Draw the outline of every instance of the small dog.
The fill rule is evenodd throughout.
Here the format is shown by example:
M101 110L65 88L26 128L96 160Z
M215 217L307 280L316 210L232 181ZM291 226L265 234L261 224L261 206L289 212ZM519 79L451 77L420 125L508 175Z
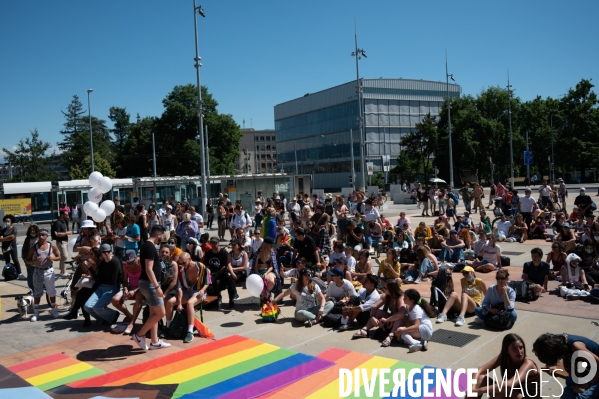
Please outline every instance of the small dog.
M34 300L33 296L18 296L14 299L17 301L17 306L21 317L27 317L28 313L28 309L34 304Z

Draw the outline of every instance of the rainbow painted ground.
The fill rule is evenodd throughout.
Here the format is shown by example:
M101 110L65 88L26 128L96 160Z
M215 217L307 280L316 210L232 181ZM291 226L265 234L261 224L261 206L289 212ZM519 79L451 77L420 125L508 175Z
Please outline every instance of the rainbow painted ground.
M82 397L83 393L93 396L112 391L111 397L149 397L145 395L132 396L133 391L145 390L178 398L330 398L339 396L339 368L351 369L360 368L369 370L384 368L392 370L404 368L406 377L411 369L422 369L427 366L387 358L332 348L314 357L236 335L198 346L105 374L101 370L61 354L54 355L10 367L9 370L52 397ZM0 398L7 397L8 392L0 381ZM375 384L372 397L379 397L379 387ZM422 392L429 392L434 389L434 385L428 385ZM367 396L361 388L361 397Z

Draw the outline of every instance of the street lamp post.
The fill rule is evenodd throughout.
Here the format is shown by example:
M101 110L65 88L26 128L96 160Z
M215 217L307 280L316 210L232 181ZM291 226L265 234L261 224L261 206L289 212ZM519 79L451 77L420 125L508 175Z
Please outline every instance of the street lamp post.
M92 129L91 114L90 97L90 93L93 92L93 89L89 89L87 90L88 96L88 107L89 121L90 141L90 153L91 159L90 157L91 167L91 171L93 172L95 171L94 164L93 142Z
M452 140L451 115L451 108L449 92L449 78L455 81L453 74L449 74L448 70L447 51L446 54L446 83L447 101L448 123L449 152L450 172L450 187L454 187L453 161Z
M513 150L513 138L512 125L511 102L511 98L512 92L510 83L509 78L509 69L508 72L508 83L507 87L508 97L508 109L509 125L510 147L510 152L511 174L511 188L514 189L514 173Z
M353 129L350 129L350 146L351 166L351 187L353 191L355 188L355 181L356 177L355 170L354 149L353 143L354 145L353 134Z
M199 55L198 43L197 14L199 14L203 17L206 17L202 6L196 7L196 2L194 1L194 24L195 36L194 34L195 42L195 64L197 79L198 101L198 120L199 126L198 133L200 137L201 165L201 172L202 176L201 181L201 199L202 203L201 208L201 214L205 212L207 202L206 183L206 174L205 151L203 130L203 106L201 94L200 68L202 65L200 62L201 58Z
M554 146L554 133L552 125L552 115L550 115L551 138L551 157L552 161L550 173L552 183L553 182L555 181L555 167Z
M354 19L355 41L355 51L351 54L356 60L356 88L358 96L359 113L358 122L358 126L360 134L359 138L360 146L361 170L361 180L362 188L365 192L366 188L366 182L364 148L364 127L362 111L362 88L360 83L359 72L359 61L362 57L367 58L366 54L364 50L358 48L357 34L356 19Z

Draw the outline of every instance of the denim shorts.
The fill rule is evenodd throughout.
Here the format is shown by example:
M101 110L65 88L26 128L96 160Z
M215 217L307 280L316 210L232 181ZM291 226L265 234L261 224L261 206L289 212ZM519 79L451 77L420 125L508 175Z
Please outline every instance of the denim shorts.
M162 297L157 297L156 289L149 280L139 280L139 290L145 299L151 307L164 306L164 301Z

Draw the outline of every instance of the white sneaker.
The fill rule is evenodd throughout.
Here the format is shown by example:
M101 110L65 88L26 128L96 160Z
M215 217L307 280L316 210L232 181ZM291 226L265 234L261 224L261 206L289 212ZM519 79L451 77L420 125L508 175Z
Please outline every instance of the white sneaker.
M66 273L63 273L58 275L60 278L66 278L70 276Z
M52 316L56 319L60 317L60 316L57 309L55 308L53 308L52 311Z
M419 344L414 344L409 346L409 353L417 352L422 350L423 346L421 343L417 343Z
M447 321L447 315L443 313L440 313L437 318L436 323L440 323L439 324L444 322Z
M405 284L409 284L414 282L414 281L413 277L409 276L407 277L403 280L404 285Z
M420 283L422 280L420 276L419 276L416 278L417 279L412 282L415 284L420 284Z
M30 319L31 322L35 322L37 321L39 316L39 312L38 310L34 310L34 314L33 315Z
M428 342L427 340L423 340L422 343L422 351L427 351L428 349Z
M132 338L137 344L141 349L147 351L148 349L148 347L146 343L146 339L145 336L141 337L137 336L137 334L132 334Z
M455 323L455 326L463 326L465 322L465 317L460 315L457 319Z
M474 321L475 324L479 324L480 325L484 324L484 322L481 318L477 317L476 317Z
M18 280L27 280L27 277L25 276L21 273L20 275L19 273Z
M149 350L156 349L167 348L171 346L171 344L169 343L167 343L161 340L159 340L156 344L152 343L151 342Z

